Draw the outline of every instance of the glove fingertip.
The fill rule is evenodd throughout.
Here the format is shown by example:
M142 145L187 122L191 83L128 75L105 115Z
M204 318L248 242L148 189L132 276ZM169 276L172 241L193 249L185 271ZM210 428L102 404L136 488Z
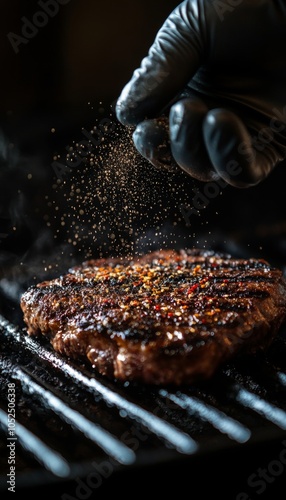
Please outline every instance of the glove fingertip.
M118 100L115 106L115 113L118 120L122 125L126 126L130 126L135 125L137 124L133 117L132 117L130 112L130 108L120 100Z
M146 120L140 123L136 128L133 134L133 138L134 144L139 153L153 165L161 170L175 171L179 168L172 156L170 148L168 129L166 126L167 119L162 118L155 120Z

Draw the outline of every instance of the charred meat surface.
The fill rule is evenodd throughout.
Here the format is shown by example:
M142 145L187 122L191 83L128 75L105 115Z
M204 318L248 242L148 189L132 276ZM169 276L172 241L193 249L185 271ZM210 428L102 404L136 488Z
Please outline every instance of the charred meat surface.
M240 353L253 353L267 348L277 334L281 325L286 320L286 283L281 271L262 259L238 259L198 249L194 250L163 250L132 258L116 258L90 260L70 269L68 273L50 281L43 282L29 288L21 297L21 307L29 335L42 335L47 337L56 351L74 359L88 359L94 369L102 375L122 381L137 381L149 384L191 384L210 378L221 365Z

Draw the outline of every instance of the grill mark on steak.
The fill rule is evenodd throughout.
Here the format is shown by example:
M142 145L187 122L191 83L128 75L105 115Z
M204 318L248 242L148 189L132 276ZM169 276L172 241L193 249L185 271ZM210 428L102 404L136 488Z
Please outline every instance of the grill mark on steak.
M99 373L119 380L135 380L155 384L169 383L174 384L190 383L209 378L222 364L240 352L253 352L268 347L286 318L286 284L281 271L272 267L262 259L237 259L197 249L185 251L164 250L147 254L135 259L94 259L74 267L64 276L32 286L22 295L21 302L24 318L30 335L43 335L48 337L55 350L74 358L86 357Z

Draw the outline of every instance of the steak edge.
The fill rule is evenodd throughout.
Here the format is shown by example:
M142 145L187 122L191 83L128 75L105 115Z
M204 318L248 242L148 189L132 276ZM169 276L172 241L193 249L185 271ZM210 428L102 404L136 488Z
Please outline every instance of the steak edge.
M275 337L286 317L286 283L281 270L274 268L263 259L235 259L228 255L199 250L165 250L154 252L135 258L110 258L89 260L72 268L63 276L31 286L21 297L21 307L29 336L47 336L55 351L74 359L87 360L97 372L109 378L124 381L137 381L149 384L191 384L208 379L225 363L241 353L253 353L267 348Z

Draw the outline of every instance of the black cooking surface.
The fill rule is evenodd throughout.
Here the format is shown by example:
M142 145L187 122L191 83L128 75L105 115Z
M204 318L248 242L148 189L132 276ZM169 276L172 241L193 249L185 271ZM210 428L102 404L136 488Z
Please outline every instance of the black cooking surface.
M242 491L251 498L266 498L280 489L285 480L283 451L286 447L286 329L282 329L267 353L238 359L222 368L212 380L193 386L151 388L138 384L113 382L94 373L91 367L60 356L53 351L45 340L30 338L27 334L22 319L18 298L30 281L24 271L21 279L18 275L18 284L6 278L1 281L1 308L0 325L1 347L1 389L0 412L1 434L1 489L7 492L7 387L10 382L15 384L17 491L52 491L59 498L68 493L75 499L77 494L100 495L135 478L142 483L141 490L147 492L150 482L159 482L162 491L168 493L171 486L188 487L188 483L199 486L201 492L219 491L222 498L237 499ZM231 490L224 487L226 475L231 478ZM267 472L267 479L260 477L263 467ZM170 486L168 476L173 477Z

